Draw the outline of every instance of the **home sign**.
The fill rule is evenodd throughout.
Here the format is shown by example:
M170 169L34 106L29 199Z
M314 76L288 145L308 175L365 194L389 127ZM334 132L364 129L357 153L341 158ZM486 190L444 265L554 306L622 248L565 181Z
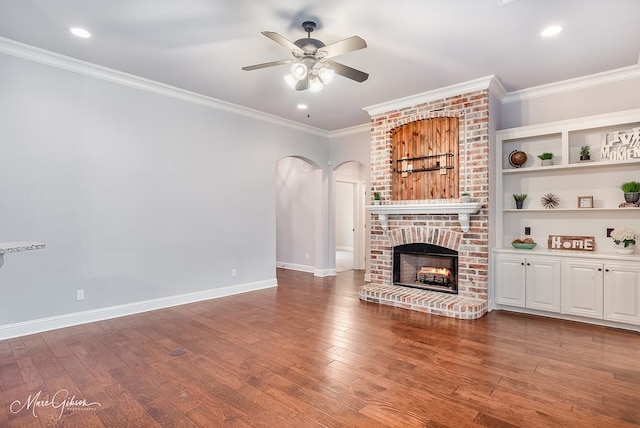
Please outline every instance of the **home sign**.
M595 247L595 237L591 236L576 236L554 235L549 235L548 240L548 249L560 250L587 251L594 251Z
M622 131L615 131L602 134L601 157L604 160L619 161L631 159L640 159L640 127L637 127L630 130Z

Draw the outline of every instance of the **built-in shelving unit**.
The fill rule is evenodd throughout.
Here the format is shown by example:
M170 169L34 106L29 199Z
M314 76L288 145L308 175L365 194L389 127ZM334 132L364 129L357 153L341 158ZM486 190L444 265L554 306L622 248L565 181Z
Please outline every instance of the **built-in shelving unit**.
M602 323L618 323L625 328L640 329L640 249L631 255L620 256L615 253L613 240L607 236L607 228L629 227L640 236L640 208L619 206L624 200L621 183L640 180L640 109L621 112L503 130L496 132L496 169L494 176L496 189L494 243L491 256L492 279L490 307L537 313L555 313L558 317ZM547 250L548 235L591 236L595 238L594 251ZM538 245L535 250L519 250L510 246L513 239L525 235L525 228L530 228L530 236ZM556 195L560 201L556 209L543 208L540 198L549 193ZM526 152L527 161L519 167L510 165L509 158L514 151ZM542 167L538 154L553 152L554 165ZM513 194L527 194L523 209L516 209ZM593 198L593 208L579 208L578 197ZM591 160L580 161L580 148L586 145L590 147ZM607 156L612 150L618 150L615 160ZM622 135L620 142L612 145L616 135ZM582 306L590 309L581 311Z
M606 228L630 227L640 233L640 208L619 208L624 199L620 185L626 181L640 181L640 156L622 160L610 160L602 157L603 141L615 132L627 132L640 127L640 109L504 130L496 132L496 163L499 167L495 177L497 195L495 241L499 248L509 248L513 239L524 234L524 227L531 227L531 235L536 242L545 243L548 234L577 235L587 235L596 237L596 251L613 251L613 243L606 236ZM509 162L509 156L515 149L527 153L527 162L520 167L513 167ZM544 209L540 200L546 193L552 193L559 197L560 203L555 209ZM537 156L545 152L553 153L554 166L541 166ZM528 194L523 210L517 210L512 194ZM578 208L578 199L582 196L593 197L593 208ZM580 147L589 144L591 151L591 161L580 161Z

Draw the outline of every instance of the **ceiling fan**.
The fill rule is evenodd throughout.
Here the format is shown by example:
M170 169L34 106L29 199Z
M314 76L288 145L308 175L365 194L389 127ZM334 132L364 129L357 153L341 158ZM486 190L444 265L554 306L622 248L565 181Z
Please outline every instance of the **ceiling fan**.
M316 23L312 21L304 21L302 27L307 34L307 38L303 38L292 42L275 32L265 31L261 33L272 40L289 49L293 55L294 59L286 59L242 67L243 70L248 71L291 63L291 73L285 76L285 80L293 88L300 91L308 89L312 92L317 92L332 81L335 74L338 74L358 82L364 82L369 76L368 74L329 59L339 55L367 47L366 41L356 35L326 46L322 41L309 37L316 27Z

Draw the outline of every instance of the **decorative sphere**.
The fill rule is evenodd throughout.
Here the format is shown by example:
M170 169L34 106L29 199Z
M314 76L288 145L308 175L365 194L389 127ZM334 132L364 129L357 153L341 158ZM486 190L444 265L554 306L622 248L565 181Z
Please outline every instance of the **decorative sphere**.
M514 167L519 167L524 164L525 164L527 160L527 156L525 152L516 150L515 150L510 154L509 159L509 163Z

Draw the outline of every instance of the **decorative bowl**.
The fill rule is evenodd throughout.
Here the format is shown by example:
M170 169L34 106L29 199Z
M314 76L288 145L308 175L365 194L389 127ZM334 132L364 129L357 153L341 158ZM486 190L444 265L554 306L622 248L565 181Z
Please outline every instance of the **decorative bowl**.
M538 244L534 243L518 243L512 242L512 246L515 248L520 249L533 249Z

